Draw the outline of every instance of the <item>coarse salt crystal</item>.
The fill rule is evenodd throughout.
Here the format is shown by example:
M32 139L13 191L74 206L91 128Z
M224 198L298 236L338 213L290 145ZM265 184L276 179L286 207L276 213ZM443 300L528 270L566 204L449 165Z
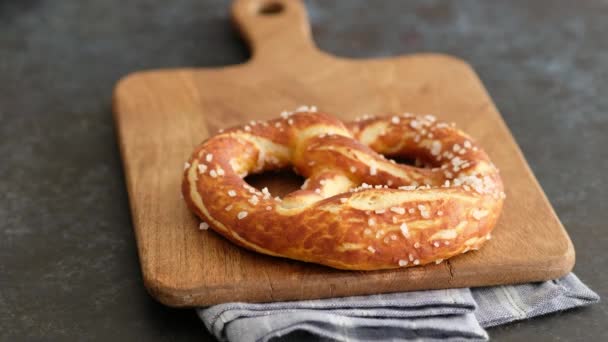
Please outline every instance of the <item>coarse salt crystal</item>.
M238 213L237 216L238 219L241 220L246 217L247 217L248 213L249 212L243 211L242 211Z
M199 225L199 229L202 230L206 230L210 227L209 226L206 222L201 222Z
M442 146L440 141L434 140L431 145L430 152L433 156L436 156L440 154Z
M473 209L471 213L473 217L477 220L481 220L484 217L488 215L488 211L486 210Z
M410 234L409 235L409 230L406 223L402 223L400 227L400 229L404 237L408 238Z
M430 122L432 122L436 121L436 117L434 115L428 114L424 116L424 120L425 119Z

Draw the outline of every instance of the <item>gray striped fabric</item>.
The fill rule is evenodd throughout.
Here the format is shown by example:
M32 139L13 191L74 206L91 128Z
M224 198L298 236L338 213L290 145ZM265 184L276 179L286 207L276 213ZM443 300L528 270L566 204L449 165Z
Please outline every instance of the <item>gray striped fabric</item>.
M256 304L246 303L229 303L198 309L198 313L210 332L221 341L267 341L272 338L283 338L289 341L289 333L305 331L322 339L342 341L409 341L413 340L438 341L487 341L488 336L484 328L598 302L600 298L572 273L561 279L539 283L467 289L450 289L303 301Z

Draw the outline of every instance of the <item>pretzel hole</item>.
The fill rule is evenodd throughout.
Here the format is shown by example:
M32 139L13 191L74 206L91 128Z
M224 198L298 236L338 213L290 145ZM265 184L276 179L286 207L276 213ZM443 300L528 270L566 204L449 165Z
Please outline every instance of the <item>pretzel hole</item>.
M270 2L268 3L262 4L258 9L258 13L261 15L267 16L274 15L281 13L284 9L284 5L278 2Z
M258 174L254 174L247 176L244 180L250 185L260 190L266 186L273 196L278 196L283 197L292 192L299 190L305 180L304 178L296 174L291 170L280 170L276 171L269 171Z
M415 166L416 164L416 160L415 158L411 158L400 156L385 156L388 158L394 159L396 163L401 164L412 166Z
M395 160L395 162L399 164L417 167L424 168L433 168L434 166L424 161L419 159L406 157L402 156L385 156L394 160Z

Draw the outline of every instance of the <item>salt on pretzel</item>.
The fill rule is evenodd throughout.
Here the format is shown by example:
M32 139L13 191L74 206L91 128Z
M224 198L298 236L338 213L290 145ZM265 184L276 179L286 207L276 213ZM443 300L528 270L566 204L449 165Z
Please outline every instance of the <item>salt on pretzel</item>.
M367 118L346 124L328 115L316 112L316 108L301 107L293 113L283 112L281 118L263 122L253 121L246 125L226 130L204 141L194 152L185 166L182 190L187 205L202 221L200 229L211 228L237 245L265 254L321 264L341 269L360 270L376 270L436 263L459 254L478 249L488 239L501 211L504 198L503 185L497 169L483 150L467 135L452 125L437 121L432 115L414 116L410 114L380 118ZM282 198L273 198L266 188L259 190L247 184L243 179L248 174L290 167L307 179L301 189ZM422 168L396 163L390 157L417 158L428 167Z

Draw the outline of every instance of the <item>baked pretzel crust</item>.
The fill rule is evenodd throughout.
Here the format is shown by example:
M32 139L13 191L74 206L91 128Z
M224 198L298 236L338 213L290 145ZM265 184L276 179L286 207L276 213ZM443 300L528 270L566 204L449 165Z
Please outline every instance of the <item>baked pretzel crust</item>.
M373 270L415 266L443 260L478 248L488 240L501 212L504 199L503 185L498 171L487 155L468 135L449 124L437 121L432 115L418 116L407 114L377 118L369 117L345 124L326 114L316 112L316 108L301 107L294 112L283 112L280 118L268 121L256 122L222 131L198 146L185 166L182 188L183 196L190 210L203 220L201 228L209 227L237 245L265 254L321 264L341 269L358 270ZM301 189L282 198L273 198L267 189L257 190L242 179L249 174L290 167L307 179ZM393 157L417 159L425 168L395 163Z

